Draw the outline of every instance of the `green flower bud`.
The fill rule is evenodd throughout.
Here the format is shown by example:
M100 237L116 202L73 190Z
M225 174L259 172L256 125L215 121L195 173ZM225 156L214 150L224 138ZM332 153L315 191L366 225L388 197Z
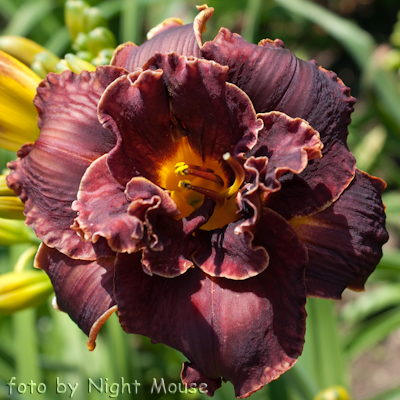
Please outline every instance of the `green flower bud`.
M65 59L61 59L59 63L56 65L55 70L56 73L61 73L66 70L71 70L71 69L68 64L66 60Z
M65 55L65 58L67 62L70 69L74 72L78 74L83 71L85 70L90 71L94 71L95 67L90 63L84 60L83 60L72 54L69 53Z
M41 62L37 61L33 61L30 66L31 70L37 74L40 78L44 79L46 76L48 72L44 67Z
M106 49L102 49L98 54L99 57L106 57L110 59L112 58L115 50L115 48L104 48Z
M65 23L73 41L75 41L78 33L84 31L84 10L90 6L86 2L78 0L66 0L64 11L65 15Z
M102 27L98 27L88 33L88 47L89 51L93 54L98 54L102 50L106 48L116 48L116 40L112 32L108 28Z
M86 8L84 11L84 24L85 32L89 32L97 27L107 27L108 25L107 21L99 9L95 7L90 7L92 8Z
M87 40L88 42L88 36L86 33L80 32L79 32L76 38L74 44L73 42L72 48L76 51L87 51L88 49Z
M86 51L80 51L76 53L76 56L81 59L88 62L92 62L91 61L93 57L93 56L90 52Z
M37 54L36 55L34 61L40 62L47 72L52 72L54 71L57 64L60 60L61 59L52 53L47 51L45 51Z
M91 62L94 66L104 65L108 65L110 63L111 59L112 58L106 57L101 57L99 56L92 59Z
M6 274L0 275L0 315L8 315L29 307L34 307L44 302L53 291L53 288L50 279L43 271L32 271L12 272Z

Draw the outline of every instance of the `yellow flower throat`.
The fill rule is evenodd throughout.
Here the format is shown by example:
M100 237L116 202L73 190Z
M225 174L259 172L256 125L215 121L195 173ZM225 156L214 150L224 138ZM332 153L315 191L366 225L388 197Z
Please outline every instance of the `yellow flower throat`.
M166 161L160 171L159 178L160 186L172 192L171 197L175 202L180 212L179 219L186 217L201 206L203 203L205 196L212 198L216 203L214 211L208 222L200 228L204 230L213 230L224 226L229 223L240 219L240 214L237 213L238 209L235 202L236 195L244 180L244 171L239 162L228 153L223 154L223 158L232 169L235 175L235 181L230 187L222 167L222 160L219 161L210 159L203 161L201 157L195 152L191 148L186 137L180 138L180 145L174 157Z

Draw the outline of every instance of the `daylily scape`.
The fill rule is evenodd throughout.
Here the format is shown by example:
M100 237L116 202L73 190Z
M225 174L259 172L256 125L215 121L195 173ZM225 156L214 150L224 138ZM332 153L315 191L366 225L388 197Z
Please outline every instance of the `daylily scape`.
M187 385L205 383L210 397L223 381L231 381L239 398L247 397L292 367L303 350L307 296L340 299L345 287L360 291L382 256L381 247L388 239L381 195L386 183L357 169L346 143L347 129L355 100L338 76L310 62L301 61L284 48L283 41L265 39L255 46L223 27L214 40L203 43L202 34L214 10L203 4L193 24L184 25L179 19L168 19L150 32L148 41L140 46L128 42L118 47L109 66L100 66L93 72L49 74L38 86L34 103L38 112L40 135L35 143L27 143L18 151L18 160L10 163L7 184L24 201L26 221L42 242L34 264L48 273L56 294L56 307L68 314L89 337L88 347L93 350L98 331L109 316L116 311L124 331L144 335L181 351L190 360L184 363L181 378Z

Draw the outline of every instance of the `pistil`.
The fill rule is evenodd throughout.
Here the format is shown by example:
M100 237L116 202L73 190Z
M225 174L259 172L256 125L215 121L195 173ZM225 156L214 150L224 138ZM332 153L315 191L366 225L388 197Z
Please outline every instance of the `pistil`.
M223 155L223 159L227 162L232 169L235 175L235 180L232 186L229 187L221 192L221 196L222 195L226 198L230 197L237 192L243 183L245 178L245 173L243 168L241 164L227 152Z

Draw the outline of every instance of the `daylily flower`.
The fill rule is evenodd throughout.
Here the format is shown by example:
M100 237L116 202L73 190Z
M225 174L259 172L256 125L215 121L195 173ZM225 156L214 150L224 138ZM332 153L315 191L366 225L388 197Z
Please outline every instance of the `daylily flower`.
M39 115L40 136L36 142L24 145L18 152L19 159L9 164L8 184L24 201L26 222L43 242L36 258L36 266L45 270L52 280L59 309L66 311L89 337L88 347L93 350L97 333L107 317L117 309L120 322L126 332L142 334L180 350L190 360L183 365L182 380L188 384L206 383L210 397L221 384L221 379L232 381L237 397L245 398L293 366L302 351L304 341L306 295L338 299L346 286L360 291L381 257L381 246L387 239L381 195L385 183L355 168L355 160L346 145L347 129L355 100L346 86L333 73L296 58L279 41L263 40L256 46L223 28L213 41L202 43L202 32L214 9L203 6L192 25L171 18L152 30L146 43L138 47L130 42L117 48L110 66L98 67L95 72L51 74L39 85L35 102Z

